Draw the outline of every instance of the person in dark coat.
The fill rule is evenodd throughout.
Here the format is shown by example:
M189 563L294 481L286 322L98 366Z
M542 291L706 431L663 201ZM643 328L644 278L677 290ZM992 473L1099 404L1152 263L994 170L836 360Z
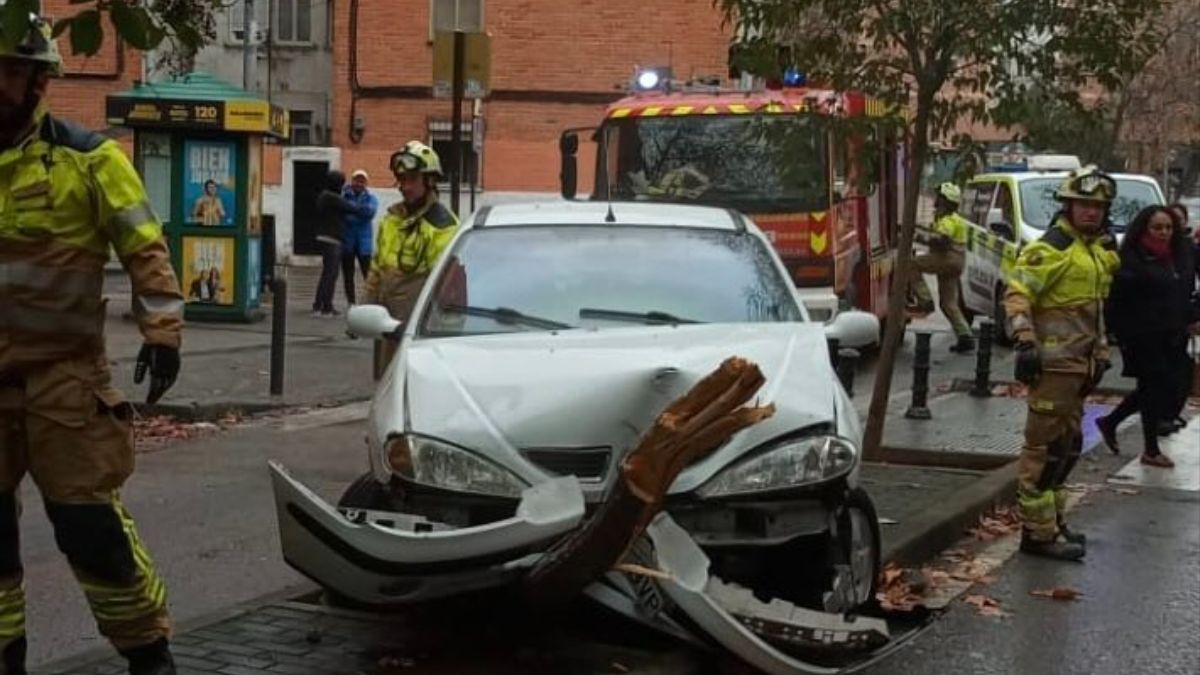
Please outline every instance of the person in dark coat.
M1120 452L1115 432L1122 421L1136 412L1141 414L1144 443L1141 464L1169 469L1174 466L1172 460L1161 452L1158 442L1160 424L1173 414L1180 372L1188 372L1186 346L1189 329L1199 318L1189 301L1195 272L1191 247L1170 211L1162 206L1151 206L1141 211L1132 222L1121 245L1120 267L1114 276L1105 315L1110 329L1118 338L1126 376L1137 378L1137 387L1107 416L1098 418L1095 424L1113 453Z
M327 173L325 187L316 199L317 222L316 227L316 238L322 253L322 270L312 308L314 316L331 318L339 315L332 304L341 265L341 255L345 218L350 215L361 217L366 215L367 209L344 198L345 175L339 171L331 170Z

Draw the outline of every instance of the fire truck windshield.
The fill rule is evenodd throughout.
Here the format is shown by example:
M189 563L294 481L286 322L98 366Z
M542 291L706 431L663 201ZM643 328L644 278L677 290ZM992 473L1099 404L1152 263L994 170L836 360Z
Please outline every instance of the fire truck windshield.
M807 115L681 115L629 118L610 122L605 129L608 175L614 199L687 202L736 208L750 214L825 210L829 201L825 136Z

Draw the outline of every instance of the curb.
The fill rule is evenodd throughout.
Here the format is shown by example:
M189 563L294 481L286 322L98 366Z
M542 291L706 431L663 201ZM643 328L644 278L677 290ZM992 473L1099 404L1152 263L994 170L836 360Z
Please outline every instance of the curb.
M142 403L133 403L139 415L145 417L163 415L170 416L184 422L217 422L230 413L238 413L244 415L253 415L303 409L318 409L335 408L370 400L370 395L351 395L310 403L281 400L277 402L239 402L235 401L211 403L175 404L166 404L160 403L149 405Z
M1101 396L1126 396L1133 392L1133 388L1127 387L1104 386L1102 385L1091 391L1088 396L1100 395ZM951 390L958 392L970 392L974 386L974 380L956 377L951 380ZM1014 380L989 380L989 390L999 386L1009 386L1017 384Z
M1017 479L1015 462L988 472L982 478L959 490L941 503L936 511L928 511L910 523L898 525L882 551L883 564L894 562L901 565L922 563L963 537L964 530L996 503L1008 503L1014 500Z

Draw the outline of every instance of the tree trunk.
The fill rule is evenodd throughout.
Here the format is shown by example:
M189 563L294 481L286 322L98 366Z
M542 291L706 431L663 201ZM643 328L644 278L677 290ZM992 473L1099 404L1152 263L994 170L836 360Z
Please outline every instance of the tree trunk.
M925 85L919 87L917 108L912 137L912 150L909 156L908 177L905 187L905 202L900 231L900 238L890 291L886 323L864 436L863 459L875 461L882 459L882 442L891 384L896 355L902 343L905 327L905 300L910 267L923 168L928 154L930 117L934 95L940 87Z

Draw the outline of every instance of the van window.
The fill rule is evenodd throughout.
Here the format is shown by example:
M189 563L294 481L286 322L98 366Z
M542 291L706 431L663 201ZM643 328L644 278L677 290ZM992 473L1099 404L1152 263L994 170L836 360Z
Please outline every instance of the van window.
M994 193L998 184L994 182L980 182L972 185L964 196L960 209L966 218L977 225L987 227L986 217L992 203Z

